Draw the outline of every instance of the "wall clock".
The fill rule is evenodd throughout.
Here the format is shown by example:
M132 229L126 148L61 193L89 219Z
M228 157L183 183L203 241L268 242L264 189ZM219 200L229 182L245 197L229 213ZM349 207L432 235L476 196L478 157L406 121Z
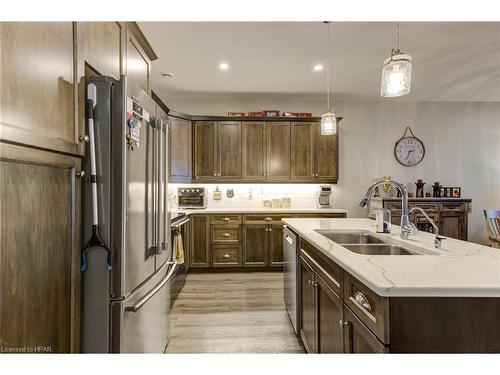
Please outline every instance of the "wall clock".
M415 166L421 162L425 155L425 148L423 142L414 135L410 127L406 127L403 137L398 140L395 145L394 154L398 162L403 165L409 167Z

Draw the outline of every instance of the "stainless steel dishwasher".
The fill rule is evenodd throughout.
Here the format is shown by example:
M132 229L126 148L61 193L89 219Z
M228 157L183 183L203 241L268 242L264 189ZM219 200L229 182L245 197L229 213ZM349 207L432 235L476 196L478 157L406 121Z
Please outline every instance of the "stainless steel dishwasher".
M284 273L284 298L286 309L296 334L298 334L298 306L297 289L297 249L298 243L296 234L284 225L283 236L283 243Z

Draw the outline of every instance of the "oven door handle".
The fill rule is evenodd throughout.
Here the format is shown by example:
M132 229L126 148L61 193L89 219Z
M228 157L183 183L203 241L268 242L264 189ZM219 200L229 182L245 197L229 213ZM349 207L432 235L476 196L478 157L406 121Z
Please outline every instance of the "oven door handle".
M136 312L148 302L156 293L160 291L171 278L177 268L178 264L177 262L171 262L172 266L164 278L148 293L143 297L134 305L130 307L125 308L125 311Z

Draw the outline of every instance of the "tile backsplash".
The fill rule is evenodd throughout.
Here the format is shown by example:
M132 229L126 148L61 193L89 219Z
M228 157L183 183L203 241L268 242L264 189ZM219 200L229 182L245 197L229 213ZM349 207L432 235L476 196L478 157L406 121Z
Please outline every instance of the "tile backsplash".
M177 189L180 187L204 187L208 195L208 208L227 208L231 207L246 208L258 208L263 207L263 201L268 200L284 198L291 198L291 208L315 208L316 204L317 194L320 184L177 184L171 183L168 187L170 203L172 208L177 207ZM218 187L222 194L222 200L213 200L213 193ZM231 198L227 197L227 189L233 189L235 195ZM333 207L335 207L335 186L332 187L332 197Z

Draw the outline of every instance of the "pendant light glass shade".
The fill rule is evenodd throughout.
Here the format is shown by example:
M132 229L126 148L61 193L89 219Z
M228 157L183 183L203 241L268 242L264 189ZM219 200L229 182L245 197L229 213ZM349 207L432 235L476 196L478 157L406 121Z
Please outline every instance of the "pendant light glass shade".
M404 54L397 50L392 50L390 57L384 61L381 80L381 97L397 97L409 94L411 89L411 79L412 65L411 63L412 59L410 55Z
M337 133L337 121L336 117L334 113L330 111L327 111L326 113L321 116L321 135L332 135Z

